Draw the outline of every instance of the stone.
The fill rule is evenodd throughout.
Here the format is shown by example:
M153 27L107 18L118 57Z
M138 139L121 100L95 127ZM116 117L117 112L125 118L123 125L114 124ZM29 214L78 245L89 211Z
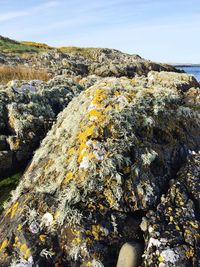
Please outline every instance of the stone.
M148 77L137 77L130 79L125 77L117 78L99 78L93 85L76 95L58 116L56 121L36 151L17 188L12 192L12 196L0 218L0 266L8 266L14 262L27 261L31 258L34 265L52 267L56 265L73 267L100 266L116 266L119 252L123 244L135 242L145 247L141 265L147 267L164 263L167 267L176 266L192 266L199 261L199 248L198 237L199 230L198 207L199 196L195 190L199 185L198 151L200 147L198 111L183 105L184 93L178 87L155 85L148 85ZM177 84L182 83L181 75L176 74ZM50 106L58 99L55 93ZM132 250L132 255L136 255L136 250ZM23 108L18 105L12 109Z
M74 96L79 94L83 88L80 85L69 78L61 77L55 77L46 83L38 80L26 81L17 81L19 80L12 81L5 85L0 92L0 111L2 115L0 118L0 133L2 133L0 140L0 150L7 150L8 154L12 151L14 160L13 160L11 165L7 164L6 173L2 163L0 169L0 177L3 177L10 173L18 171L22 168L24 168L30 159L35 149L39 146L40 142L44 137L55 121L57 114L65 108ZM1 153L0 160L1 162L6 155L2 154Z
M142 248L141 244L131 242L133 243L125 243L122 247L119 253L118 261L117 263L117 267L136 267L140 266L142 253Z
M200 190L199 186L200 178L199 174L200 172L200 153L196 153L188 156L187 160L178 173L175 183L170 185L166 194L157 207L153 214L148 212L146 216L148 225L153 230L149 231L143 228L145 239L144 261L142 266L148 267L157 265L169 267L174 266L199 266L200 262L200 247L199 243L200 239L199 232L200 234L200 223L199 219L200 203Z

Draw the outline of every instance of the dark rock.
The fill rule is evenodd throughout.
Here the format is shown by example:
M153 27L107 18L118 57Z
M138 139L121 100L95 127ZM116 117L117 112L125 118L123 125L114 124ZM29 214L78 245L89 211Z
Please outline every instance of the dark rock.
M0 151L3 151L8 149L8 145L6 140L6 136L4 135L0 135Z
M193 266L200 266L200 222L199 218L200 210L200 190L199 186L200 182L200 154L190 155L187 162L180 171L176 177L176 181L169 189L165 196L161 198L161 203L157 206L157 210L151 214L147 213L146 217L148 222L146 229L142 229L145 233L145 244L146 244L144 256L144 262L142 266L157 266L161 267L164 266L168 267L176 266L180 267Z
M11 151L0 151L0 169L2 174L7 172L8 171L12 168L13 158L13 152Z

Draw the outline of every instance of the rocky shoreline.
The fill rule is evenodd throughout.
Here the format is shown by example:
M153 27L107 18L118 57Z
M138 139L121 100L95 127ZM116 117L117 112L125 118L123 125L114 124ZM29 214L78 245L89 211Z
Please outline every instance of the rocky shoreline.
M30 66L46 68L53 77L48 81L12 81L0 87L0 181L4 181L4 177L25 169L17 187L11 194L9 201L4 203L4 210L0 217L0 266L11 267L56 266L81 267L135 267L174 267L200 266L200 190L199 186L200 182L200 116L199 111L200 101L199 84L193 76L176 72L172 67L159 65L135 56L127 55L115 50L98 49L91 52L89 58L74 54L67 54L52 50L35 55L31 55L24 61L23 56L1 54L1 64L26 64Z

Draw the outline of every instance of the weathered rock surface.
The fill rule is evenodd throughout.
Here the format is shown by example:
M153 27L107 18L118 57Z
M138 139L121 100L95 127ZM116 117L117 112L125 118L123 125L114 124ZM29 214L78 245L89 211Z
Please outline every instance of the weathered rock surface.
M184 93L178 88L155 82L150 87L148 78L105 78L97 82L72 100L64 111L59 114L57 122L48 133L41 146L36 152L17 189L13 192L11 200L0 219L0 266L7 266L67 266L72 267L89 266L116 266L119 250L124 243L134 241L143 243L143 231L145 236L144 266L152 266L160 260L160 266L180 266L171 264L175 258L175 262L185 267L188 262L194 266L198 261L198 245L194 241L198 238L199 220L196 215L199 208L196 203L199 199L199 193L193 194L195 186L199 186L198 167L188 169L190 165L186 165L178 175L175 175L192 151L200 149L199 129L200 131L198 110L184 106ZM171 179L175 179L174 185L166 192ZM182 83L182 74L177 74L176 80ZM157 241L157 232L161 235L162 239ZM141 219L148 212L144 219L140 230ZM174 242L180 244L180 248L175 248ZM155 244L161 244L161 248L155 249ZM168 217L168 207L171 207Z
M156 211L149 211L144 219L146 223L145 236L145 242L146 246L144 256L144 262L143 266L160 266L158 267L171 266L183 267L190 266L200 266L200 219L199 215L200 209L200 154L190 155L187 162L179 172L174 182L170 187L166 194L161 197L161 202L157 207Z
M1 53L0 56L2 64L11 65L21 64L32 67L36 68L43 68L47 69L51 75L64 75L72 77L78 76L83 77L90 75L95 75L103 77L113 76L118 77L125 76L129 77L133 77L137 75L147 75L151 70L158 71L172 71L179 72L175 68L169 65L160 64L149 61L151 60L146 60L137 55L131 55L112 49L103 49L91 48L85 56L78 53L66 53L62 52L57 49L50 51L39 53L30 53L22 56L14 54L10 55L10 54Z
M11 172L12 172L25 166L31 157L33 152L38 146L55 120L58 113L63 110L75 95L79 94L82 89L82 87L69 78L59 77L55 77L55 78L46 83L39 81L11 81L8 85L1 88L0 93L0 177L4 177Z

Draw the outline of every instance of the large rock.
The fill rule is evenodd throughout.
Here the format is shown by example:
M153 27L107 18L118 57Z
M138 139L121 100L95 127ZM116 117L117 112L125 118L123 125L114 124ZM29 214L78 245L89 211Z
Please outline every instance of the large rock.
M8 85L3 87L0 91L0 172L0 177L4 177L10 173L25 166L31 157L33 152L38 146L52 125L52 124L56 119L57 114L65 108L74 96L79 94L82 89L82 87L69 78L59 77L55 77L55 78L46 83L39 81L33 81L29 82L25 81L11 81Z
M145 240L146 246L144 256L144 262L143 266L157 266L161 267L168 266L172 267L175 266L180 267L195 266L200 266L200 222L199 218L200 206L200 154L195 154L193 151L194 155L190 155L186 163L178 174L175 181L169 185L169 189L166 194L162 196L161 201L156 210L157 211L149 211L143 221L141 225L145 233ZM146 225L144 230L144 220Z
M108 78L99 81L72 100L64 111L59 114L57 122L48 133L41 146L36 152L18 187L12 194L12 198L0 220L0 266L9 266L12 261L12 266L67 266L71 267L90 266L116 266L118 254L123 244L127 242L133 242L144 243L142 235L149 223L147 218L141 230L139 226L142 218L149 209L155 210L160 201L161 196L167 189L170 180L175 177L177 171L190 153L200 148L199 127L199 114L192 109L182 106L184 95L176 88L157 86L148 86L148 80L141 78L130 79L124 78ZM188 219L192 220L190 229L194 229L188 237L191 246L194 247L194 236L197 232L197 222L194 218L193 205L185 193L182 183L178 187L185 198L180 205L187 205L185 210L181 209L179 215L175 214L176 210L172 208L173 218L166 222L174 221L177 215L183 223L187 219L183 216L188 214ZM151 245L145 251L144 266L149 266L148 259L153 263ZM179 262L184 263L183 250L181 246L180 251ZM160 256L164 257L172 252L166 252ZM193 182L187 184L193 190ZM166 266L171 266L166 260ZM168 205L168 198L164 203ZM148 234L145 240L149 240Z

